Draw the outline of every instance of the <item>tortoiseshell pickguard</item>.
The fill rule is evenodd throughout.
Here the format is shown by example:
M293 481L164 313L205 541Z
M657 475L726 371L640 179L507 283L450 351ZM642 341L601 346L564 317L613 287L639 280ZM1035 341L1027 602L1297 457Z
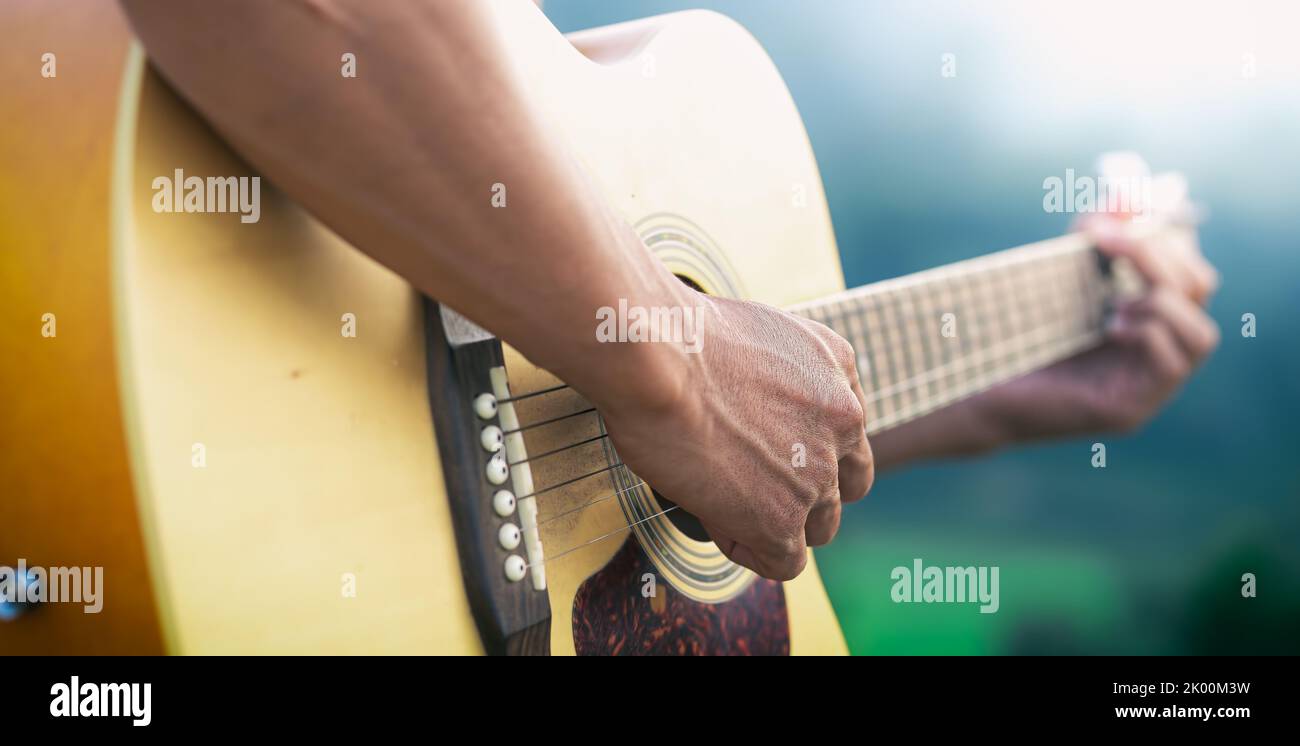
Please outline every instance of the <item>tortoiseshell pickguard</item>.
M692 600L665 583L634 537L630 537L607 565L584 582L575 597L572 620L575 648L578 655L788 655L790 650L789 623L783 587L779 582L758 578L734 598L715 605ZM642 593L644 573L656 573L655 597L645 598Z

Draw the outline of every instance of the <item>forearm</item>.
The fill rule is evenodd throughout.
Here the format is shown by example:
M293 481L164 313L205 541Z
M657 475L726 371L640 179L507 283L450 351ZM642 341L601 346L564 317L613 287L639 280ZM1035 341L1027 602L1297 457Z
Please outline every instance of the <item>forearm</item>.
M1005 422L997 390L984 393L872 436L871 442L877 470L886 471L899 468L915 462L946 458L974 456L1008 444L1015 439Z
M427 293L491 329L534 360L581 385L629 385L673 377L674 365L661 363L666 345L596 345L594 310L623 298L644 306L671 305L682 289L613 215L563 148L563 140L547 132L514 77L485 5L471 0L403 3L324 0L206 2L202 0L122 0L154 63L253 166L343 237ZM339 73L343 52L356 54L360 76L346 79ZM506 186L506 208L492 205L494 184ZM653 375L633 375L649 364Z

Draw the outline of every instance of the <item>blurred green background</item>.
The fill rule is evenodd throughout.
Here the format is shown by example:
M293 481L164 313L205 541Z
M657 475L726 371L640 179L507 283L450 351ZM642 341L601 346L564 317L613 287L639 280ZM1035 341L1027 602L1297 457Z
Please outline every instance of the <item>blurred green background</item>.
M1222 272L1223 286L1211 309L1225 333L1219 352L1160 416L1138 434L1036 446L970 462L924 465L880 476L870 498L846 511L841 535L817 557L852 651L859 654L1112 653L1300 653L1300 440L1292 423L1300 401L1300 352L1295 318L1300 266L1300 11L1290 2L1149 3L881 2L865 0L547 0L546 11L565 32L692 7L711 7L742 22L776 61L803 115L824 177L848 285L861 284L1063 233L1069 218L1042 211L1042 180L1071 168L1086 174L1103 150L1137 150L1158 170L1181 169L1210 216L1202 231L1203 250ZM999 565L1001 610L984 616L969 604L893 604L889 570L919 557L928 565ZM1092 441L1107 443L1107 469L1090 467ZM1240 576L1257 575L1258 598L1242 599ZM1257 315L1258 338L1241 337L1241 314ZM956 78L939 75L944 53L956 55Z

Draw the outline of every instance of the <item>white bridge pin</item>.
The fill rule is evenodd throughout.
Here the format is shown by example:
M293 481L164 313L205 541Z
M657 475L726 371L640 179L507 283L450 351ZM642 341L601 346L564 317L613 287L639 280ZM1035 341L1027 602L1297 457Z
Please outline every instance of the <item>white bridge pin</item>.
M505 459L498 454L489 460L486 466L486 477L491 484L498 485L503 484L506 480L509 474L509 468Z
M495 425L490 425L481 430L481 444L483 448L489 452L495 453L502 448L504 441L503 430Z
M511 515L515 511L516 505L516 499L513 493L508 490L498 490L493 496L493 507L496 513L503 518Z
M504 568L507 579L512 582L516 582L523 579L525 575L527 566L523 558L518 555L510 555L505 562Z
M507 550L514 550L519 544L522 536L519 527L512 523L506 522L500 527L498 536L501 546Z
M485 420L495 417L497 413L497 400L492 394L484 393L477 396L473 403L474 410L478 417Z

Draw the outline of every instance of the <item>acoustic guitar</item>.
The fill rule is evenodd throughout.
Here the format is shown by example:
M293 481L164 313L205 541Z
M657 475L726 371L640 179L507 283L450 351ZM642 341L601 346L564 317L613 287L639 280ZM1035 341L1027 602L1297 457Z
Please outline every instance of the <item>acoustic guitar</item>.
M843 654L846 643L813 561L794 582L770 582L728 561L692 519L622 465L597 412L579 394L348 245L265 182L259 221L245 224L236 214L155 212L153 180L160 175L252 175L249 169L151 69L114 4L61 1L4 4L6 100L0 146L6 168L0 176L5 363L0 384L13 404L0 425L0 562L105 566L105 610L98 616L53 603L0 626L0 652L771 654ZM784 306L831 326L855 345L873 434L1098 344L1109 304L1131 283L1077 234L847 291L818 171L799 113L773 64L746 30L719 14L691 10L562 37L528 0L499 0L491 7L528 89L613 204L671 271L705 292ZM39 75L44 52L57 54L57 78ZM57 319L57 335L41 334L46 313Z

